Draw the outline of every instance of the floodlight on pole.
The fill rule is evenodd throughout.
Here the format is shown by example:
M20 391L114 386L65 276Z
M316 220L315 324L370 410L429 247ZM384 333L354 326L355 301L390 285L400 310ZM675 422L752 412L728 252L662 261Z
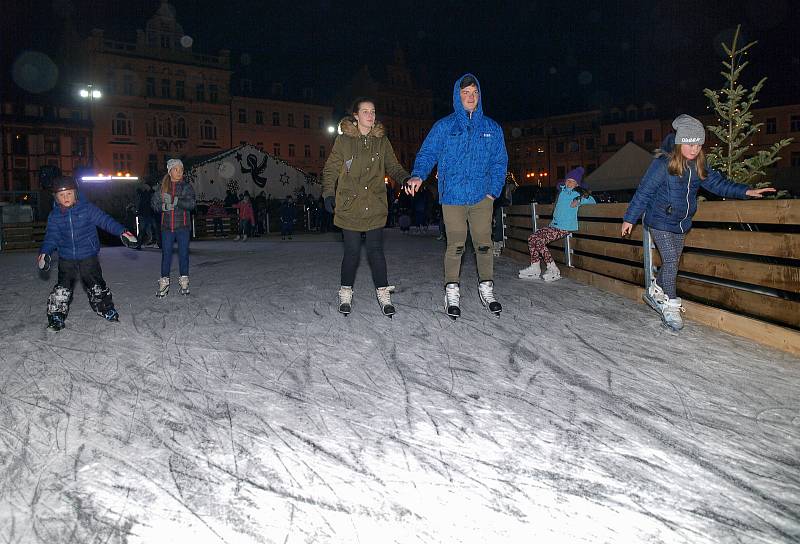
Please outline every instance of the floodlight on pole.
M89 101L88 114L88 120L92 131L89 140L89 166L93 167L94 160L93 153L93 144L94 128L92 120L92 113L94 101L102 98L101 90L93 88L93 84L87 84L85 88L79 89L79 95L82 99L86 99Z

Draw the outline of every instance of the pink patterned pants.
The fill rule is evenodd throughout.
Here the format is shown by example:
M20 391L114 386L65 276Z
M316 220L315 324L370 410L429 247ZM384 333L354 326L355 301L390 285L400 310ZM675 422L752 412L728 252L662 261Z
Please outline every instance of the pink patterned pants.
M552 227L545 227L539 229L529 236L528 243L531 264L537 263L542 261L546 264L553 262L552 256L546 245L552 242L568 235L569 231L559 229Z

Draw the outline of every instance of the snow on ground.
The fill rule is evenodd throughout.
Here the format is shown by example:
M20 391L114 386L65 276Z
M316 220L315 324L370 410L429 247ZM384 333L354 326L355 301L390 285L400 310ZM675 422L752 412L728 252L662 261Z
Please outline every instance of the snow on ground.
M293 240L192 242L192 296L154 299L160 255L156 250L103 249L100 259L123 321L113 325L92 314L83 293L77 292L64 332L46 332L45 301L56 275L42 281L34 271L34 253L0 254L0 543L224 543L767 543L800 541L800 359L689 322L680 336L665 331L649 308L565 279L551 285L516 279L517 264L504 257L496 262L496 291L505 309L498 319L478 303L474 257L465 258L461 320L452 321L443 314L442 245L430 236L405 236L387 231L387 256L398 312L393 321L380 315L366 261L359 270L353 315L343 318L334 308L341 248L335 237L301 236Z

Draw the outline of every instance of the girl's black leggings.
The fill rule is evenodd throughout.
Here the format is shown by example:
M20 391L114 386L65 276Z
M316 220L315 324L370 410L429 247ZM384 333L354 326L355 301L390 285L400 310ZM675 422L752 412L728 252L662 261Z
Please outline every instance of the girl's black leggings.
M371 270L374 285L376 288L388 286L386 262L383 249L383 227L364 232L367 257ZM343 229L344 253L341 268L341 286L353 286L357 269L360 261L362 236L362 232Z

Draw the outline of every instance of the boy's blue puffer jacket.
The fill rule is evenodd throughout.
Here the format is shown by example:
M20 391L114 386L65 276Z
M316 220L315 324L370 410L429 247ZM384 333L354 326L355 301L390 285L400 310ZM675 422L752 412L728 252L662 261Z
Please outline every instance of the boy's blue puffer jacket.
M57 205L53 208L48 217L45 238L40 250L40 254L51 254L54 250L58 250L59 258L70 260L78 260L98 255L100 247L99 238L97 232L98 227L116 236L122 234L126 229L110 216L90 202L85 202L79 193L76 204L69 208L64 209Z
M502 129L496 122L484 115L482 108L483 98L480 94L477 107L470 117L460 102L460 81L470 74L466 74L455 81L453 93L454 113L437 121L431 129L417 155L411 175L425 179L430 173L434 165L438 163L438 183L441 205L471 205L480 202L488 194L498 198L503 188L507 169L508 158ZM480 85L475 77L480 93Z
M660 152L645 173L633 198L630 203L624 216L624 221L635 224L644 213L643 224L654 229L678 233L686 233L691 228L693 216L697 208L697 194L700 187L725 198L745 199L749 186L732 182L715 170L707 168L707 177L703 180L699 179L695 166L692 163L682 177L670 175L668 171L669 154L674 146L674 134L669 134L665 139Z

